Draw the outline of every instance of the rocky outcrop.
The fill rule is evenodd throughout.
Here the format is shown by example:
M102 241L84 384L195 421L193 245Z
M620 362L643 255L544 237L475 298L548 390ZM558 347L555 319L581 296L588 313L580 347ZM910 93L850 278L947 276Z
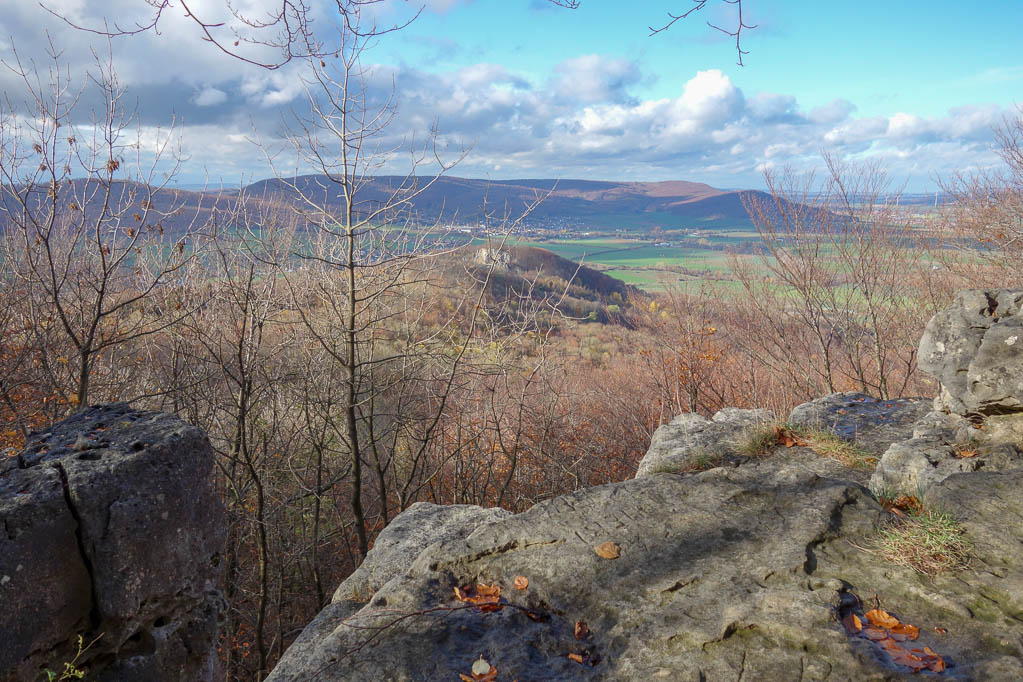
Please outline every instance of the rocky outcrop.
M911 438L916 422L931 410L931 401L920 398L908 398L884 400L861 393L851 392L832 394L798 406L792 410L786 422L792 426L830 432L852 443L862 450L875 456L881 456L892 443Z
M212 484L213 453L204 433L168 414L136 411L120 404L91 408L30 437L22 453L0 463L0 598L4 613L0 621L0 681L45 679L44 669L63 672L63 663L75 659L77 635L91 645L75 664L89 670L89 680L209 680L215 676L217 622L223 606L216 586L224 540L224 516Z
M977 540L974 571L932 580L880 560L869 548L889 517L866 488L842 478L843 467L804 448L777 448L770 456L694 474L652 474L626 482L589 489L541 503L526 512L487 523L463 537L449 537L422 550L408 568L396 567L388 581L324 623L299 648L291 647L270 680L410 680L455 679L482 656L507 679L539 680L900 679L909 671L892 666L867 639L850 637L838 620L842 609L859 599L879 599L887 610L920 627L921 637L913 646L929 646L945 658L947 679L1014 679L1023 676L1020 590L1022 522L1013 527L1012 549L995 541L1003 521L1017 519L1023 508L1009 493L1020 474L956 474L935 486L929 495L946 504L1001 489L1007 506L973 502L968 529ZM455 587L491 583L501 586L502 609L487 614L455 598ZM609 541L617 546L617 556L596 550ZM517 576L529 579L525 590L513 587Z
M929 322L921 339L918 357L919 367L937 378L942 386L935 402L935 409L962 415L975 416L1023 412L1023 354L1019 351L1023 340L1023 290L965 290L956 296L953 306L939 313Z
M332 652L324 647L324 643L343 635L346 621L390 582L408 571L418 556L432 544L462 540L478 528L511 516L510 512L499 509L487 509L470 505L441 506L427 503L416 503L393 520L380 534L363 564L337 588L330 602L305 629L288 650L288 656L280 662L269 679L274 680L289 680L301 678L309 670L331 665Z
M763 409L753 410L726 408L716 413L710 420L698 414L687 413L678 416L669 423L658 428L652 438L650 447L638 466L636 477L641 477L656 473L680 473L705 469L728 462L738 462L742 459L736 450L748 429L776 420L774 413Z
M473 662L482 658L498 670L498 680L892 680L913 678L910 656L939 653L948 680L1023 680L1023 472L1017 404L1023 412L1023 353L1009 358L1002 348L1018 348L1013 334L1023 292L967 292L932 322L921 346L922 363L943 382L937 411L924 399L879 400L860 394L834 394L795 408L773 447L759 438L756 455L740 446L758 426L776 419L767 411L725 410L711 418L682 414L656 432L634 480L580 491L542 503L518 515L485 517L480 509L414 507L396 518L366 562L283 658L270 680L419 680L472 678ZM899 493L918 496L927 510L949 514L960 522L971 555L968 569L926 576L881 552L881 537L906 515L882 508L877 497ZM902 658L889 656L873 634L858 634L849 613L879 607L920 629ZM806 436L812 430L825 431L879 459L868 489L861 458L836 457L835 438ZM473 588L495 600L493 586L500 587L500 601L482 608L472 602Z

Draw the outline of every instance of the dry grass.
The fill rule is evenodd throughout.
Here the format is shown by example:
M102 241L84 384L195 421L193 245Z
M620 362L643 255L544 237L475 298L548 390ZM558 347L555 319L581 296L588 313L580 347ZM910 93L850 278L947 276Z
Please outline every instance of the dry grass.
M919 573L932 577L940 573L956 571L968 567L970 558L970 545L961 526L950 515L921 509L901 518L891 525L881 530L877 543L876 553L890 563L911 568Z
M828 431L812 429L810 430L796 430L797 434L805 441L806 445L822 456L832 459L849 468L856 469L873 469L876 464L877 460L874 456L850 442Z
M752 457L765 455L773 448L780 445L788 447L806 447L815 451L818 455L832 459L849 468L860 469L872 469L876 464L876 458L852 443L828 431L798 427L783 423L764 423L748 428L734 444L735 451L741 455Z

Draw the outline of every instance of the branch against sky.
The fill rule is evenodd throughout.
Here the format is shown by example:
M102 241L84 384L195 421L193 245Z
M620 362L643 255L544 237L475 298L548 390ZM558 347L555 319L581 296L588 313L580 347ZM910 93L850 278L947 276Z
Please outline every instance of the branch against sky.
M743 67L743 56L750 53L742 48L742 31L758 28L755 24L746 24L743 15L743 0L719 0L721 3L735 6L736 18L734 27L724 27L708 21L708 26L734 39L738 58L737 64ZM650 37L668 30L676 23L705 8L711 0L691 0L692 6L677 13L668 10L668 20L664 23L648 26ZM552 4L570 9L580 8L581 0L547 0Z
M194 23L204 40L212 44L225 54L248 64L270 70L278 69L295 59L335 57L342 47L315 30L315 18L322 13L319 3L314 0L273 0L263 12L242 11L228 0L224 0L223 9L227 13L218 15L207 5L201 8L196 0L157 0L139 0L152 8L147 19L123 25L115 20L105 19L102 26L79 23L50 1L41 3L44 9L74 28L106 37L132 36L151 31L159 34L161 23L169 20L164 17L176 9L188 20ZM328 0L324 3L330 8L324 16L334 20L334 7L345 32L369 38L401 30L413 22L423 10L422 5L409 16L391 24L359 23L363 8L380 4L385 0ZM324 32L335 36L337 31Z
M76 21L52 2L44 0L42 7L76 29L107 37L130 36L152 31L158 33L166 14L178 10L184 18L193 22L203 38L225 54L248 64L270 70L276 70L296 59L329 57L337 54L341 47L314 29L316 15L333 18L334 8L346 31L371 37L398 31L410 25L426 8L425 4L413 2L414 12L397 21L380 25L373 23L358 26L353 17L360 15L363 9L382 4L385 0L326 0L327 12L323 14L319 3L314 0L273 0L263 12L242 11L227 0L222 4L226 14L218 14L207 6L200 9L195 0L141 0L152 9L146 19L123 24L113 19L105 20L102 25L89 25ZM742 49L742 32L758 27L744 22L742 0L717 0L722 3L734 6L736 15L734 26L725 27L708 21L707 26L735 39L739 67L743 65L743 57L749 51ZM667 11L667 22L648 26L650 37L666 31L676 23L705 8L713 0L691 0L693 5L677 13ZM552 5L573 10L581 8L582 0L546 0Z

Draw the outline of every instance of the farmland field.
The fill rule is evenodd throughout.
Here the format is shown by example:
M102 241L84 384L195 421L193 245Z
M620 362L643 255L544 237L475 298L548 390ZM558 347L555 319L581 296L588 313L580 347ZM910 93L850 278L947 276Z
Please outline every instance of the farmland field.
M664 281L697 280L700 272L714 273L718 277L729 270L728 253L721 247L740 247L760 239L755 232L737 231L723 234L713 234L702 237L708 248L692 245L668 245L647 240L602 237L593 239L537 240L514 240L515 245L531 246L547 249L565 258L605 272L605 273L641 289L652 291L661 289Z

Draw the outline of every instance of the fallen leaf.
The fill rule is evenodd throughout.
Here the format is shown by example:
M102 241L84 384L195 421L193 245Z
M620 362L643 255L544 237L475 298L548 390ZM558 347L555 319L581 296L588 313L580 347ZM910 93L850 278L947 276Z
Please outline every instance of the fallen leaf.
M858 616L854 613L850 613L842 619L842 623L850 633L858 633L862 631L862 622Z
M590 637L590 630L585 622L580 620L575 623L574 631L574 635L576 640L580 640Z
M958 452L958 458L970 458L977 457L979 453L975 450L970 450L968 451L962 451Z
M919 629L912 625L899 623L898 625L889 628L893 636L900 636L912 640L918 639L919 633Z
M865 614L866 619L873 625L886 629L890 629L900 624L899 620L895 618L885 611L880 609L872 609Z
M607 541L596 546L594 548L595 553L602 558L610 560L619 558L621 554L621 549L617 544L611 541Z
M946 667L944 660L939 656L935 656L927 661L929 669L933 672L939 673L944 671Z
M937 626L933 630L938 634L939 634L943 635L948 633L948 630L943 627Z
M496 679L498 671L496 667L491 665L482 656L474 662L471 669L471 677L461 673L458 675L463 682L492 682Z
M459 601L475 605L482 612L492 612L501 610L503 606L500 602L500 586L496 584L488 585L477 584L475 587L470 585L462 588L456 586L454 589L455 598Z
M517 576L514 580L514 588L518 590L522 591L527 589L529 585L529 580L524 576Z
M584 659L582 655L575 653L568 654L568 658L582 665Z
M863 630L863 635L872 641L877 641L889 639L887 632L882 629L874 627L868 627Z
M789 429L782 427L775 427L774 432L776 443L783 445L787 448L791 448L797 446L804 446L807 444L806 440Z
M528 611L526 616L535 622L545 622L548 618L544 615L532 611Z

